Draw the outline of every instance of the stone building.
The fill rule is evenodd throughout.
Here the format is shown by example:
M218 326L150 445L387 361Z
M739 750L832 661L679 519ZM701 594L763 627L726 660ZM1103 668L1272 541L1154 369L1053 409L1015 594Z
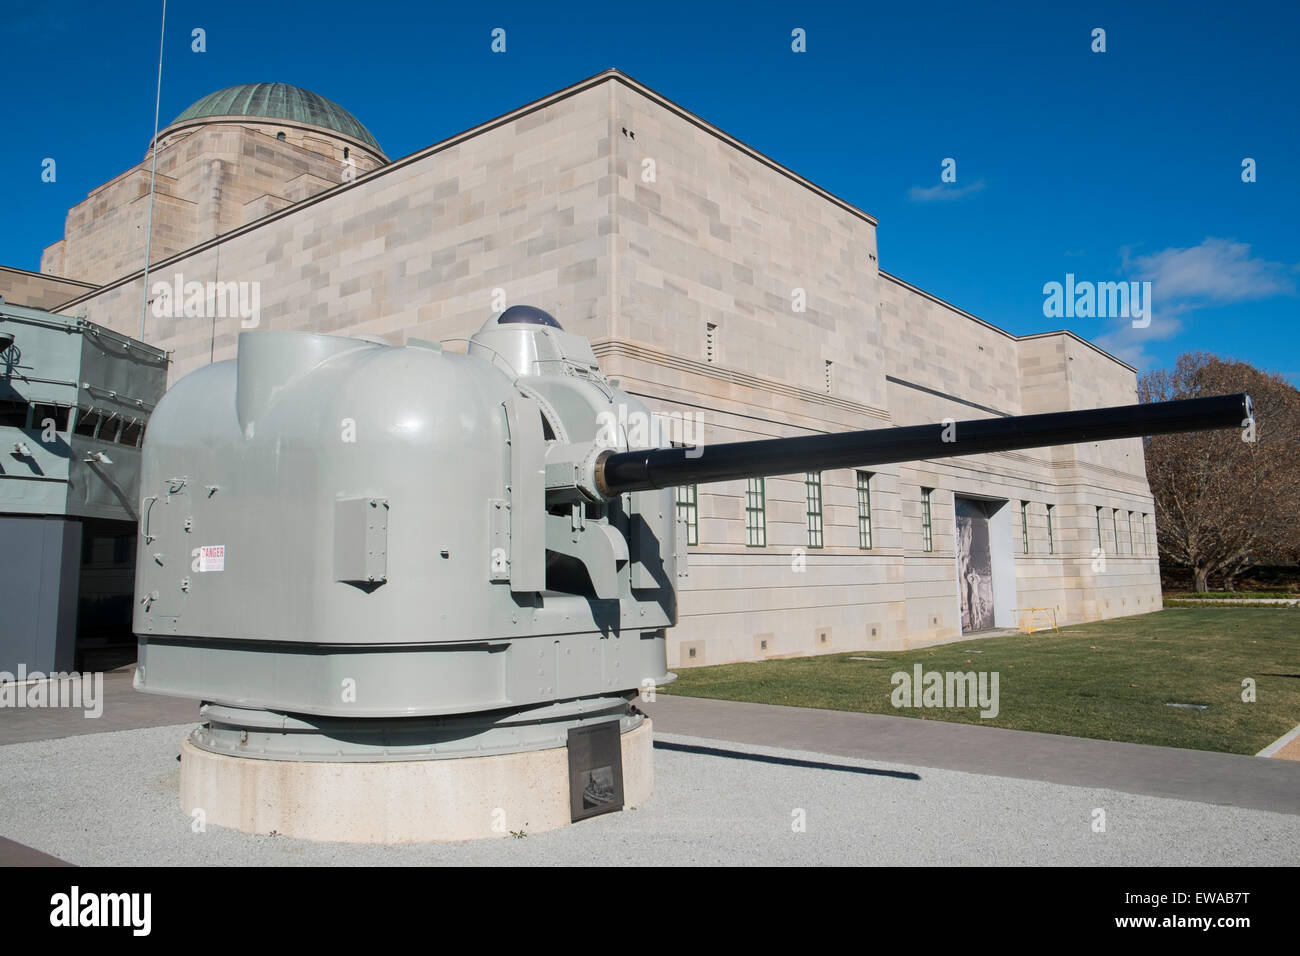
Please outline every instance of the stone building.
M592 342L606 374L665 413L695 416L713 442L1095 407L1136 401L1135 370L1066 330L1016 337L879 269L875 219L621 73L610 70L390 163L362 125L339 107L312 110L284 104L320 100L302 91L263 95L264 84L220 92L195 104L159 135L159 188L143 339L172 353L171 379L232 356L241 326L452 341L469 335L492 309L519 302L537 305ZM1150 611L1161 607L1152 510L1140 440L1134 439L681 489L678 500L690 528L691 568L669 649L671 666L859 649L895 649L1013 625L1028 608L1048 609L1063 624ZM59 310L135 335L141 326L144 197L149 167L144 163L97 190L69 214L67 234L47 250L41 272L95 286L73 289ZM186 283L245 283L258 291L256 314L158 312L157 281L179 289Z
M313 93L283 84L258 83L224 89L198 100L158 134L156 181L153 200L151 250L153 259L163 259L317 194L339 182L388 162L374 138L347 110ZM42 257L41 272L102 284L137 269L144 261L152 169L152 143L144 161L97 188L67 214L65 238L48 246Z

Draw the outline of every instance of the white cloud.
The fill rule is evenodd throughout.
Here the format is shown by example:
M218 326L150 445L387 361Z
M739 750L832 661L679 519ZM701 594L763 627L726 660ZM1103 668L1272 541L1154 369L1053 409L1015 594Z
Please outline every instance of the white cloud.
M1149 343L1171 339L1182 331L1185 317L1199 308L1295 294L1296 285L1283 264L1251 256L1250 244L1209 237L1198 245L1188 248L1170 247L1146 256L1132 256L1128 247L1121 250L1122 268L1126 279L1151 282L1152 321L1146 328L1134 328L1130 319L1113 319L1104 332L1095 339L1095 344L1139 369L1155 364L1145 349Z
M916 202L950 201L957 200L981 191L986 187L985 180L981 179L968 185L959 187L950 183L943 183L929 187L914 186L909 190L908 195L909 200Z
M1093 340L1097 346L1140 370L1147 368L1153 363L1153 358L1145 350L1148 343L1167 340L1180 333L1184 325L1179 315L1180 310L1153 310L1150 325L1140 328L1133 327L1131 319L1113 319L1109 325L1108 330Z
M1147 256L1130 257L1128 250L1122 250L1123 269L1139 279L1153 281L1153 295L1166 302L1198 301L1219 304L1247 301L1295 292L1295 282L1287 276L1285 265L1250 256L1250 244L1210 237L1199 245L1188 248L1168 248Z

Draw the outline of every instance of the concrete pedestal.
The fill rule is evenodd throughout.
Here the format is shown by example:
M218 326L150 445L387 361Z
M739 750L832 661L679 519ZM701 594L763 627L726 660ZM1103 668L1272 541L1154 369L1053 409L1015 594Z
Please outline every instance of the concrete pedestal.
M204 823L249 832L320 841L386 844L449 841L508 836L512 832L539 833L571 823L567 747L492 756L386 762L335 763L254 759L216 754L194 747L187 738L181 745L180 794L182 809L193 818L200 809ZM635 806L649 798L653 787L652 725L647 719L622 736L622 768L626 806Z

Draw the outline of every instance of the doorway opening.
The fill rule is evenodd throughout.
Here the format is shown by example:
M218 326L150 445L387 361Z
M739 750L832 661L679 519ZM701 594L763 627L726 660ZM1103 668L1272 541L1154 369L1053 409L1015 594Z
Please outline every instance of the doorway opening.
M1015 572L1012 554L1009 501L1002 499L989 499L955 495L957 580L962 634L974 633L1013 626L1015 598Z

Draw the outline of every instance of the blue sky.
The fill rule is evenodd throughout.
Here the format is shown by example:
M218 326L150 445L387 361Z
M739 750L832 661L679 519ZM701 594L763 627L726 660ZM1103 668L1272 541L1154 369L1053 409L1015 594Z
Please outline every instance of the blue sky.
M404 155L606 68L616 67L878 218L881 268L1019 335L1065 326L1141 367L1169 365L1180 352L1201 349L1242 359L1300 382L1300 143L1299 4L1294 2L1005 4L644 3L333 3L171 0L160 117L163 125L208 91L243 82L278 81L303 86L341 103L369 127L391 157ZM6 51L0 62L10 137L0 157L0 263L37 270L42 247L60 238L67 208L142 158L152 131L160 2L53 3L0 12ZM1151 281L1150 326L1136 330L1129 319L1045 317L1043 285L1070 275L1078 282ZM494 27L507 30L504 55L489 50ZM791 52L791 30L806 30L807 53ZM206 30L206 53L189 49L194 27ZM939 181L944 158L956 160L956 182ZM57 182L40 181L45 157L57 162ZM1257 181L1242 182L1242 160L1255 159ZM1106 52L1093 53L1092 30L1106 30Z

